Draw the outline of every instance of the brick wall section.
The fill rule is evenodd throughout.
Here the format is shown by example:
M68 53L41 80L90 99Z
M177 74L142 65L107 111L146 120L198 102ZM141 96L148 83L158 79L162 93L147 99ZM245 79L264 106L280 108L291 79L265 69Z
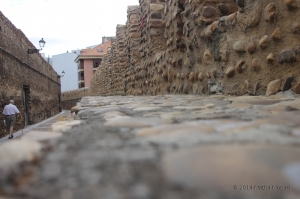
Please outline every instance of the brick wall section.
M18 29L0 12L0 80L0 106L1 118L3 118L2 113L4 106L8 103L9 99L13 99L21 112L24 116L23 93L23 85L29 86L28 98L28 124L33 124L39 122L56 114L59 113L59 95L61 90L60 83L60 78L57 77L58 75L51 66L43 59L39 53L33 54L27 54L27 48L35 49L34 45L27 38L22 31ZM5 136L3 122L1 120L0 125L0 137ZM19 121L15 129L17 130L23 127L23 121Z
M300 70L299 66L300 56L300 9L297 1L284 1L280 0L266 1L255 0L251 1L242 1L222 0L216 1L206 0L202 1L172 0L168 1L162 0L140 0L140 6L130 6L127 11L128 15L128 20L126 24L126 52L127 56L126 71L124 79L127 95L187 94L208 94L221 93L235 95L263 95L291 89L300 95ZM103 69L99 68L98 75L93 78L91 86L95 85L90 94L95 95L114 95L119 93L112 92L111 87L103 86L99 87L97 82L107 82L101 73L105 72L105 78L111 76L111 65L103 62ZM140 60L136 61L133 57L132 44L136 41L140 42L139 46ZM113 89L121 90L121 84L114 84L114 81L123 82L119 79L110 79L109 83L120 87ZM134 29L137 21L139 21L139 30Z

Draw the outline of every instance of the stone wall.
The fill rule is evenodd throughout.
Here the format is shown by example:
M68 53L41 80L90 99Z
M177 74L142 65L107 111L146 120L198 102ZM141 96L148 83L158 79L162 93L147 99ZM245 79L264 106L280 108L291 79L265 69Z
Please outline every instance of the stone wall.
M73 90L60 93L62 94L62 99L60 100L64 101L76 99L79 99L85 96L88 96L89 94L89 88L80 88L82 89Z
M118 25L116 29L116 39L112 39L112 47L108 51L106 55L104 55L103 60L99 68L94 75L91 82L90 91L90 95L124 95L125 87L125 71L127 64L128 60L127 59L125 33L126 29L126 25Z
M282 90L292 89L295 93L300 93L300 4L299 0L269 0L265 1L257 0L172 0L168 1L162 0L140 0L140 6L128 6L128 19L125 32L127 40L126 45L127 62L125 74L109 80L110 84L115 85L114 89L120 92L112 92L112 88L107 85L106 77L110 77L115 69L124 67L119 61L109 60L115 64L104 63L98 70L92 81L91 89L91 95L120 95L122 90L131 95L182 94L209 94L220 93L236 95L270 95ZM111 49L118 54L119 47L115 45ZM135 54L137 49L132 46L139 46L139 55ZM138 23L139 29L135 28Z
M127 19L126 30L127 28L126 35L126 40L127 47L126 45L127 60L125 78L124 85L124 89L125 93L130 94L137 94L137 89L141 88L140 87L139 83L135 77L135 76L132 75L139 75L141 70L137 71L135 69L140 68L141 64L141 57L139 52L140 48L141 40L139 21L140 17L139 8L139 6L129 6L127 11L128 21ZM144 75L146 74L141 74Z
M28 54L26 49L35 49L34 45L27 38L22 31L18 29L0 12L0 80L0 100L1 108L0 106L1 116L4 107L11 98L15 101L15 105L20 109L24 119L25 111L25 107L27 107L27 124L33 124L55 115L59 112L59 95L61 90L60 83L60 79L54 70L42 57L39 53L33 54ZM0 125L0 138L6 135L3 122L1 120ZM26 121L18 121L15 129L17 130L23 127ZM24 105L24 96L26 96L27 102L27 106ZM26 94L23 93L25 87ZM4 119L2 115L0 119Z
M62 92L61 97L62 97L61 102L61 106L63 110L69 110L74 106L76 106L76 102L82 98L83 97L88 96L90 95L89 88L83 88L79 89L70 91Z
M75 99L65 100L67 101L62 101L61 104L62 110L71 110L72 107L76 106L76 102L77 104L78 100L81 100L81 98L73 98Z

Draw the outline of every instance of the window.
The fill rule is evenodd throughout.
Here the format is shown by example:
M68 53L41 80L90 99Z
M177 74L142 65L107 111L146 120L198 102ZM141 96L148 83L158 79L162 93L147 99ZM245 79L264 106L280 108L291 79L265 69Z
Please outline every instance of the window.
M78 87L80 88L84 88L85 87L84 83L79 83Z
M84 81L84 72L80 72L79 74L78 72L78 81Z
M84 69L84 61L82 60L81 59L78 65L78 69Z
M98 60L93 60L93 66L94 68L98 68L101 63L102 60L100 59L96 59Z

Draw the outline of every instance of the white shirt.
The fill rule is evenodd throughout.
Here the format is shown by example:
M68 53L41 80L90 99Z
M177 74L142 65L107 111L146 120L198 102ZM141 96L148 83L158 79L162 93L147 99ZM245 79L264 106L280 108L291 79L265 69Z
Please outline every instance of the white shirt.
M18 113L20 113L18 109L15 105L11 104L8 104L10 105L6 105L4 108L3 113L5 115L12 115Z

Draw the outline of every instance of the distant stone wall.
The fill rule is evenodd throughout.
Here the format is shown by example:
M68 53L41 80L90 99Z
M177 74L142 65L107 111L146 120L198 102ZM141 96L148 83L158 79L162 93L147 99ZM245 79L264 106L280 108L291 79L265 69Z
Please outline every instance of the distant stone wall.
M76 99L65 100L67 101L62 101L61 104L62 110L71 110L72 107L76 106L76 102L77 104L78 100L81 100L81 98L74 98Z
M72 107L76 106L76 102L82 98L82 97L90 95L89 90L89 88L83 88L79 89L70 91L62 92L62 98L61 105L62 109L66 110L70 110Z
M142 95L173 94L209 94L220 93L236 95L267 95L274 94L279 91L291 89L300 94L300 6L299 1L277 0L270 1L252 0L221 0L217 1L205 0L172 0L168 1L160 0L140 0L140 6L129 6L127 11L128 17L126 25L118 25L115 43L102 64L97 70L90 87L91 95Z
M72 100L75 99L79 99L85 96L88 96L89 94L89 88L80 88L82 89L73 90L60 93L63 95L61 95L62 97L62 101Z
M18 29L0 12L0 80L0 105L1 118L3 120L2 112L4 107L11 98L15 101L15 105L19 108L24 119L25 111L25 107L27 107L27 118L28 124L34 124L59 113L59 108L60 80L57 73L53 69L42 57L39 53L33 54L28 54L26 49L35 49L34 45L27 38L22 31ZM0 137L5 136L4 129L4 125L1 119L0 125ZM18 121L15 129L17 130L23 127L25 121ZM27 106L24 105L24 86L26 89Z
M112 39L112 46L104 56L100 66L95 73L92 79L90 89L90 95L124 95L124 90L123 86L125 81L126 73L126 66L128 62L128 56L126 52L126 25L118 25L116 31L116 39Z

